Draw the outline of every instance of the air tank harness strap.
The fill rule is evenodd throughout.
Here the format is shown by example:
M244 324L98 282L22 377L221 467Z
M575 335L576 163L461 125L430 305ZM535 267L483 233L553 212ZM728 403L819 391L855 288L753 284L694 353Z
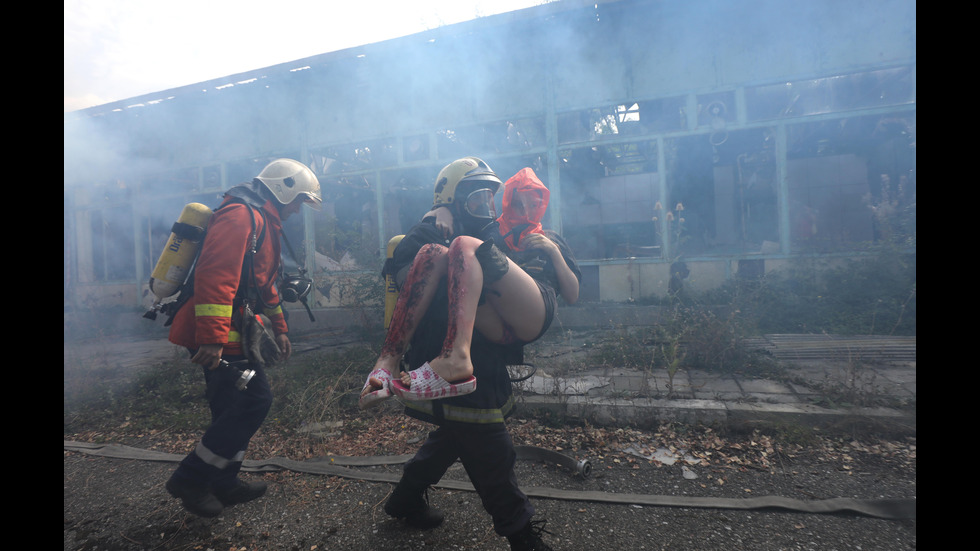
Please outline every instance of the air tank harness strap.
M202 241L206 233L206 229L196 226L178 221L173 224L170 232L183 239L190 239L194 241Z

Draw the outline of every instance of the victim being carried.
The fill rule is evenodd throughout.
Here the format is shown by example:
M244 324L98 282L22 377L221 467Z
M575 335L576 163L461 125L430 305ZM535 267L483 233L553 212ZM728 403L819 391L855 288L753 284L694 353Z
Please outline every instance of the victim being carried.
M554 316L559 293L570 304L578 300L580 272L568 247L557 234L542 229L541 220L546 211L550 193L530 168L524 168L505 183L502 214L496 219L493 196L500 184L463 177L449 196L437 185L434 209L406 237L410 243L416 240L415 234L421 231L452 236L448 247L435 242L422 246L412 260L399 295L382 353L362 393L362 405L367 407L393 394L412 400L430 400L467 394L476 389L470 350L474 331L492 343L520 346L535 341L548 329ZM449 324L440 353L420 367L395 378L399 361L421 318L429 307L441 278L447 282Z

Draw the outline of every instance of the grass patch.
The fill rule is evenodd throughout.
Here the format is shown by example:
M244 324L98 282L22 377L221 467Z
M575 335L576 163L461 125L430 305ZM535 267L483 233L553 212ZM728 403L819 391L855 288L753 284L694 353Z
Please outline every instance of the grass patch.
M783 369L770 358L746 345L746 335L740 330L740 321L718 314L712 308L692 306L666 309L661 323L653 326L618 327L592 345L586 362L597 367L624 367L646 371L663 370L672 376L678 369L700 369L720 373L750 375L759 377L779 375Z
M107 364L65 369L64 430L66 435L102 431L122 427L135 432L159 430L163 428L175 430L200 430L211 421L205 393L204 377L201 368L181 357L152 368L146 369L128 379ZM342 350L325 354L313 353L297 356L285 364L266 370L274 396L273 405L267 420L286 430L295 430L311 424L337 419L355 409L365 375L378 355L368 344L348 346Z
M124 426L136 431L157 429L165 427L181 430L198 428L208 422L209 414L204 394L203 376L198 368L185 360L175 360L147 369L129 380L119 374L119 370L106 367L67 369L64 406L64 429L66 434L105 430Z
M308 354L293 359L286 365L269 371L270 381L275 399L268 419L286 428L297 429L314 424L325 423L342 417L344 413L356 409L358 400L366 375L380 353L368 344L358 344L337 352Z

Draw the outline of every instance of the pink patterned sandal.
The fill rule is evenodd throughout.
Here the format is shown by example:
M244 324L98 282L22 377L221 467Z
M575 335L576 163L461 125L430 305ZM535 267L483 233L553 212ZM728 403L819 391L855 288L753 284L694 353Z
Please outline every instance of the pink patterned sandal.
M476 378L472 376L462 381L455 383L449 383L432 370L431 366L427 362L419 368L409 372L411 379L411 388L405 386L400 379L393 379L390 384L391 391L396 395L409 400L421 401L438 399L466 395L476 390Z
M371 386L370 379L374 378L382 382L382 387L376 391L370 392L360 397L359 402L360 409L369 409L378 405L385 400L392 396L391 387L391 383L394 377L387 370L381 369L376 369L369 374L362 390Z

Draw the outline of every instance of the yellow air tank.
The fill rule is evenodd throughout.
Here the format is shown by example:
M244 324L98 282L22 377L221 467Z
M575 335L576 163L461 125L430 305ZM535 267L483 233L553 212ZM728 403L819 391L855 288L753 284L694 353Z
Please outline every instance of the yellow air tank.
M385 311L384 326L386 330L390 323L399 294L393 274L387 274L385 284ZM387 258L392 258L395 249L405 235L398 235L393 237L388 241L387 248Z
M200 248L212 211L209 207L199 203L189 203L184 207L178 220L174 225L169 239L151 275L148 287L159 300L172 296L184 282Z

